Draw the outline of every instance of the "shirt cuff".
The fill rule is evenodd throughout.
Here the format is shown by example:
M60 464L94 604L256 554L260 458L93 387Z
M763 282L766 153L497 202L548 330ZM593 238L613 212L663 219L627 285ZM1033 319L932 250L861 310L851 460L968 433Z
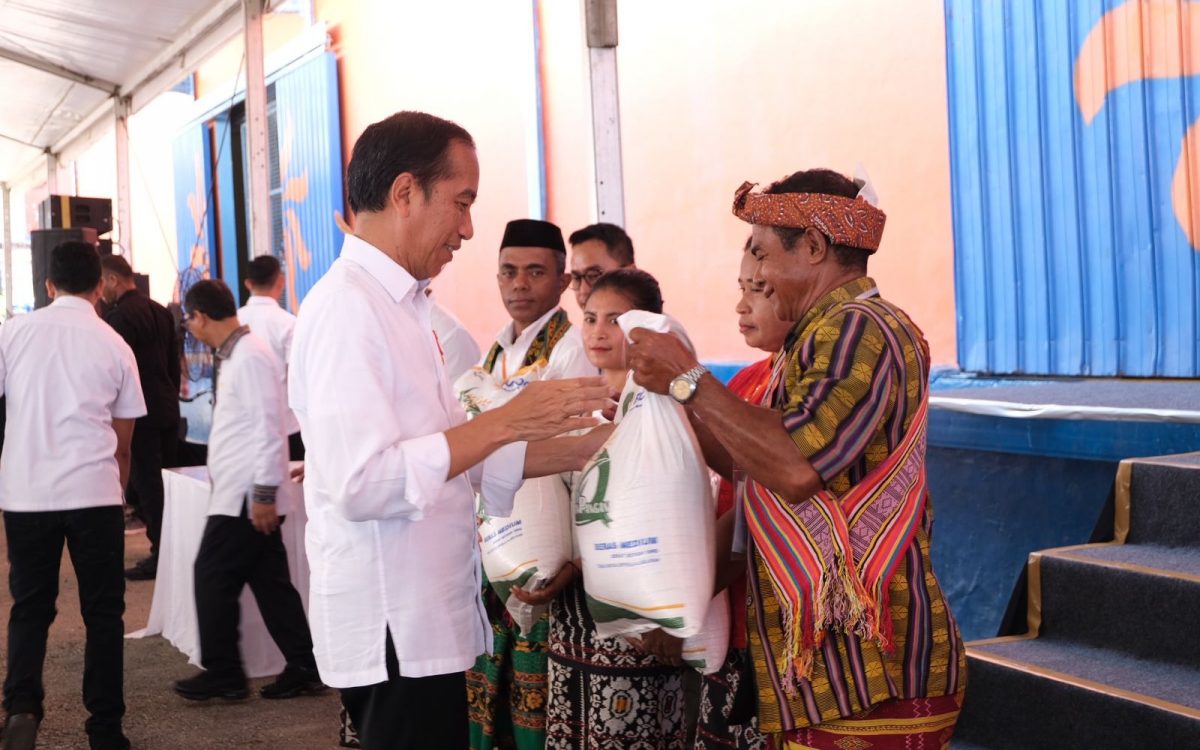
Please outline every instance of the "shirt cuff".
M253 489L252 500L254 503L267 504L275 504L278 487L276 486L255 484Z
M507 517L511 515L515 494L524 482L524 470L527 441L518 441L504 446L492 453L483 463L483 470L480 491L484 512L490 517Z

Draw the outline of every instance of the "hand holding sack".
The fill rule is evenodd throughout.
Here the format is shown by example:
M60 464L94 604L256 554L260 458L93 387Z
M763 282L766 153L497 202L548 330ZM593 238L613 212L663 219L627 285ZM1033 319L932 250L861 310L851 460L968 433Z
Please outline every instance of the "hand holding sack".
M512 588L518 586L528 591L534 591L551 579L572 556L570 495L566 484L558 475L525 480L515 495L511 514L504 518L486 516L482 499L479 506L479 530L482 564L490 585L523 633L528 633L547 607L527 605L511 595ZM477 367L463 374L455 383L454 390L469 417L502 406L514 397L529 383L539 378L542 370L536 366L501 384L487 371Z
M700 449L682 407L670 397L650 393L629 379L619 399L616 430L580 475L573 494L575 536L582 562L587 604L600 637L633 636L658 628L685 639L700 632L712 598L715 564L714 515L709 477ZM617 320L626 334L637 326L663 332L669 329L665 316L633 310Z

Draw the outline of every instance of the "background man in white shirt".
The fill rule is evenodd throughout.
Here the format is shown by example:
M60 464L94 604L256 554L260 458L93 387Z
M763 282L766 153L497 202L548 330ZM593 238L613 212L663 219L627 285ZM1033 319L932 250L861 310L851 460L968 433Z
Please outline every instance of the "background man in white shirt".
M432 287L426 287L426 293L432 303L430 311L432 325L445 363L448 378L452 384L464 373L478 364L482 355L479 346L470 333L456 316L449 310L441 305L433 294Z
M124 530L122 496L128 477L134 420L147 414L133 351L95 312L101 278L100 259L94 245L67 241L51 251L47 285L52 305L7 322L0 330L0 386L7 397L7 439L0 465L0 496L9 556L12 603L8 635L8 671L4 682L5 748L33 748L43 709L42 671L49 627L55 616L59 572L64 542L68 548L79 587L81 612L86 630L82 699L90 714L85 726L92 750L121 750L130 746L120 727L125 710L123 695Z
M232 293L222 281L209 279L195 283L185 295L186 325L193 336L214 349L214 414L208 454L208 468L212 484L207 521L194 567L195 593L203 673L174 683L176 692L192 701L211 698L244 699L249 692L239 649L240 592L248 583L269 631L286 660L286 667L273 684L261 688L263 698L288 698L324 690L317 673L310 632L300 596L290 580L287 554L278 528L289 508L276 506L277 489L287 478L287 451L284 427L285 397L280 369L272 350L246 326L240 325Z
M423 290L472 234L471 209L479 187L479 167L471 135L457 125L423 113L401 112L368 127L356 142L347 172L349 203L355 214L355 235L348 235L339 258L306 297L295 331L289 373L289 402L298 415L307 446L305 489L308 552L311 569L310 613L316 657L324 682L339 687L365 750L457 749L468 747L465 672L489 646L490 632L482 606L473 486L479 486L489 514L506 515L522 478L580 468L607 435L600 428L582 437L548 438L597 423L588 415L609 403L600 378L533 383L507 405L468 421L451 390L432 328L430 303Z
M279 260L273 256L257 256L247 264L245 286L251 295L246 304L238 310L237 316L241 323L249 327L256 337L267 343L276 356L282 373L285 393L287 366L296 317L280 305L286 282ZM285 417L290 459L298 461L304 459L304 447L298 421L291 409L285 409Z

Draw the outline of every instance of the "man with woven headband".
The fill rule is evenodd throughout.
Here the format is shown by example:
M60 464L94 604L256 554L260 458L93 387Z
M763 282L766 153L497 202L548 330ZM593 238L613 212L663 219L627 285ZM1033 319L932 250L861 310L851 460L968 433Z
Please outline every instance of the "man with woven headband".
M629 355L637 382L686 403L711 466L739 482L750 596L749 623L761 730L770 734L774 748L840 748L852 746L879 748L947 747L961 706L966 664L961 636L929 562L931 519L925 480L925 439L929 352L922 333L901 309L882 298L867 270L868 258L880 248L886 215L870 202L870 188L826 169L795 173L758 193L747 183L735 192L734 214L752 225L752 252L759 262L757 274L780 319L796 321L761 406L748 405L729 392L672 338L637 329Z

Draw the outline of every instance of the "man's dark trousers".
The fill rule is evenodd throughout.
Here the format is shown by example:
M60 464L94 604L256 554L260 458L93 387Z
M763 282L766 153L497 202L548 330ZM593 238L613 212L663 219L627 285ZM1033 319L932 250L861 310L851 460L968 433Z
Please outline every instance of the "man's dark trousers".
M465 672L415 678L399 676L399 665L392 640L388 632L386 640L386 657L388 681L374 685L341 689L342 701L357 732L363 750L425 750L432 747L441 750L469 750L469 729Z
M177 421L164 427L157 426L154 419L147 417L136 420L131 443L130 486L137 498L138 509L142 516L151 545L150 559L156 561L158 556L163 514L164 488L161 469L176 466L179 425Z
M241 517L212 515L208 518L194 566L194 586L199 628L202 666L215 677L245 679L239 648L240 595L245 585L249 585L261 612L268 631L290 666L316 670L311 636L301 599L290 578L286 551L279 528L269 535L262 534L251 525L244 508Z
M48 512L5 512L3 516L10 564L9 584L13 601L8 628L8 671L4 684L4 707L8 714L32 713L40 720L43 714L44 690L42 676L49 628L56 615L56 603L63 546L65 542L77 578L81 612L86 630L83 681L83 702L90 714L85 726L90 736L119 732L125 709L123 696L124 528L122 507L112 506Z

